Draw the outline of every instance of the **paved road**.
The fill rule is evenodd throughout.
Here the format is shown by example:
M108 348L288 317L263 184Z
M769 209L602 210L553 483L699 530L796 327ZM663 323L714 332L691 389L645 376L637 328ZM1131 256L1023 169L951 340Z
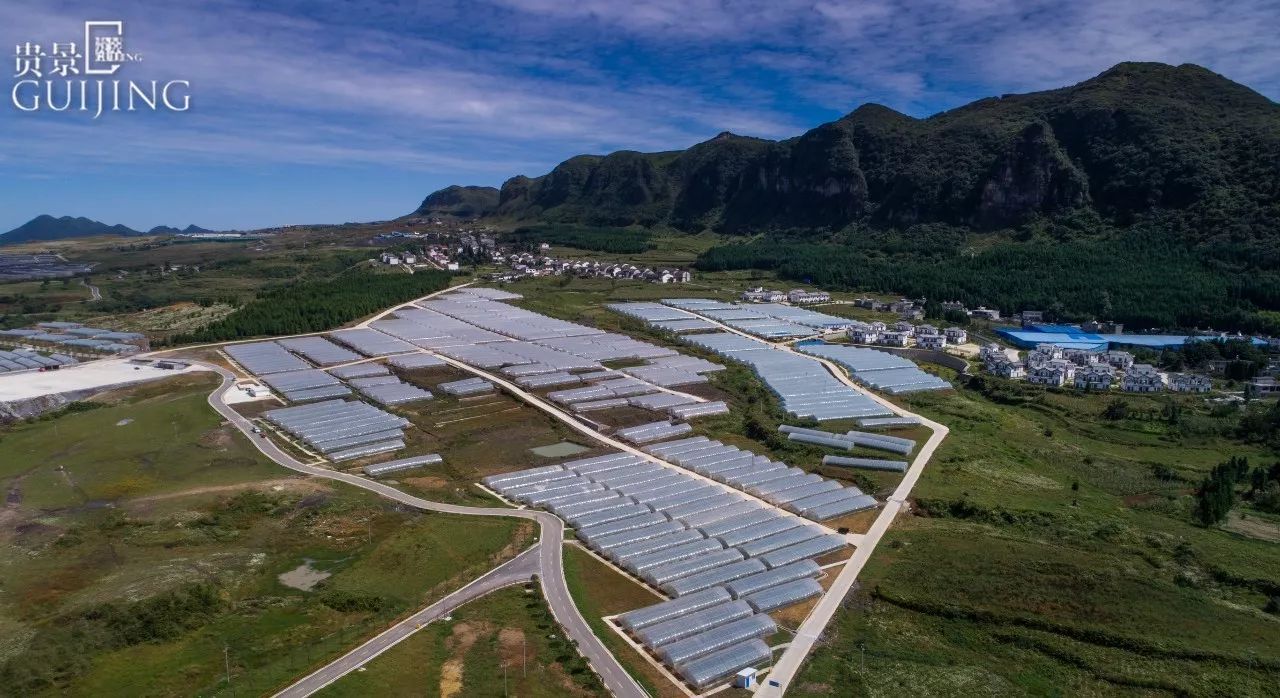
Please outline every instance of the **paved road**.
M842 383L862 393L898 415L917 418L931 433L902 479L830 588L797 630L796 635L775 663L755 693L756 698L767 698L783 695L851 589L861 571L899 512L933 454L949 432L946 426L913 413L870 391L853 381L841 367L828 360L799 352L786 344L772 344L776 349L817 361ZM751 335L705 317L725 331L760 341Z
M276 698L304 698L313 694L347 674L357 669L412 635L426 625L447 615L464 604L504 587L527 582L540 571L540 543L435 603L415 613L336 660L300 680L276 694Z
M80 284L86 287L90 291L91 297L84 302L92 302L101 300L102 298L100 290L96 285L88 284L82 277L80 280Z
M499 507L470 507L434 502L411 495L388 485L356 475L301 463L275 445L273 441L253 433L253 423L225 403L224 396L228 390L234 390L235 374L218 365L196 362L222 375L222 383L208 398L209 404L248 437L258 450L281 466L307 475L341 482L368 490L411 507L434 512L468 515L518 517L538 522L541 528L538 550L541 587L554 616L569 636L576 641L578 650L588 661L611 693L622 698L643 698L647 694L623 668L592 631L574 603L564 577L561 548L564 536L563 520L547 512Z

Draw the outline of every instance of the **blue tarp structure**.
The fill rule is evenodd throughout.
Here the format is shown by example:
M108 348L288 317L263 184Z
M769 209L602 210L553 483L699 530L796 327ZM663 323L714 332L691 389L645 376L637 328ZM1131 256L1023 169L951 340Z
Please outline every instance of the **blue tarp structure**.
M1040 344L1053 344L1069 349L1081 349L1093 351L1104 351L1110 348L1137 346L1155 350L1181 348L1187 341L1210 340L1215 338L1182 335L1136 334L1100 334L1087 332L1076 326L1038 324L1019 329L1008 327L995 329L997 333L1018 347L1030 349ZM1257 344L1264 343L1255 338L1253 342Z

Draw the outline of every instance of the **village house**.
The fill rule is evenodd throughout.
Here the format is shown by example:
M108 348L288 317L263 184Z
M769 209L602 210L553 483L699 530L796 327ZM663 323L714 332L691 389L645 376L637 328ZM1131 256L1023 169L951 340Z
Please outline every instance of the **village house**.
M1034 324L1038 324L1044 321L1044 315L1043 311L1033 310L1024 310L1019 313L1020 320L1023 327Z
M1030 367L1027 372L1028 381L1035 384L1059 387L1073 381L1075 372L1075 365L1063 359L1056 359Z
M908 332L890 330L882 332L878 343L885 346L902 347L906 347L910 345L911 336Z
M915 337L916 345L921 348L926 349L943 350L947 344L945 336L938 334L925 334L917 333Z
M955 344L965 344L968 340L967 331L958 327L949 327L944 330L944 335L948 343Z
M1128 352L1116 350L1112 350L1103 353L1101 358L1114 367L1121 370L1126 370L1134 365L1134 357Z
M743 292L741 296L742 300L750 302L758 302L777 303L787 300L787 295L781 291L766 289L759 287L753 289Z
M1079 349L1063 349L1063 358L1070 361L1078 366L1087 366L1101 362L1099 355L1095 352Z
M1246 394L1254 398L1263 398L1276 397L1280 396L1280 380L1274 377L1257 377L1246 384Z
M1123 334L1123 324L1107 321L1100 322L1095 320L1091 320L1082 325L1082 329L1087 332L1093 333L1112 334Z
M1133 364L1125 373L1122 383L1122 390L1128 392L1145 393L1160 392L1165 388L1164 377L1155 367L1149 364Z
M790 302L796 304L808 304L829 302L831 298L830 294L822 291L809 291L802 289L792 289L787 296Z
M1022 363L1013 361L1005 357L1002 359L994 359L987 364L987 370L996 375L1009 379L1023 379L1028 375L1025 367Z
M922 324L914 328L915 334L934 335L941 334L937 327L929 324Z
M998 321L1002 318L999 310L986 308L980 305L978 308L971 311L970 312L971 317L973 317L990 321Z
M851 342L862 344L878 344L880 337L880 331L870 326L858 326L848 329L847 336Z
M1104 391L1111 389L1115 381L1115 369L1109 365L1095 363L1079 369L1075 373L1074 384L1077 389Z
M1170 373L1168 376L1168 386L1171 391L1178 392L1189 392L1202 393L1209 392L1211 388L1211 380L1206 376L1188 373Z

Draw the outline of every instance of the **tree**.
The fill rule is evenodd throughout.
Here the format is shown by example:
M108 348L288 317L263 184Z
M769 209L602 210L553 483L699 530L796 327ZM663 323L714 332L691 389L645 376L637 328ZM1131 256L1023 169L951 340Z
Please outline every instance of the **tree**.
M1128 417L1128 402L1122 399L1117 398L1110 401L1102 413L1103 418L1113 421L1119 421Z

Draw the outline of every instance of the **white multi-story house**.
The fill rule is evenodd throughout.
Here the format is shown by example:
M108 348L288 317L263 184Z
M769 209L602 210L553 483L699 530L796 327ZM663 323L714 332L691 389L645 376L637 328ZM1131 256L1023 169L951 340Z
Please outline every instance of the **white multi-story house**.
M742 300L752 302L779 302L786 299L786 295L782 291L766 289L762 287L759 287L742 292L741 296Z
M1013 361L1004 356L1003 360L999 359L994 359L987 364L987 370L996 375L1009 379L1021 379L1027 377L1027 372L1025 367L1022 363Z
M1252 397L1261 398L1275 397L1280 396L1280 381L1276 377L1256 377L1246 384L1246 394Z
M944 329L944 335L947 341L952 344L963 344L967 342L967 331L958 327L952 327Z
M848 330L847 335L850 340L856 343L863 344L875 344L879 342L880 336L880 331L868 326L869 327L855 327Z
M1064 349L1058 345L1045 343L1037 344L1034 354L1045 357L1048 360L1060 359L1064 357Z
M909 346L911 335L905 332L889 330L880 334L879 344L886 346L903 347Z
M1116 350L1103 352L1102 358L1108 363L1114 367L1121 370L1127 370L1134 365L1134 357L1128 352Z
M818 291L809 291L802 289L793 289L787 294L787 298L791 303L800 304L825 303L830 301L831 297L829 293Z
M980 352L980 357L985 363L1000 358L1008 358L1001 346L995 343L989 343L981 347Z
M1081 368L1075 372L1074 383L1076 388L1091 390L1110 390L1115 381L1115 369L1108 364L1092 364Z
M1148 393L1161 391L1165 388L1164 377L1155 367L1149 364L1133 364L1125 373L1122 383L1122 389L1127 392Z
M1001 315L999 311L995 309L988 309L982 306L980 306L972 311L970 316L991 321L998 321L1001 319Z
M916 345L921 348L928 349L940 350L944 349L947 343L945 335L935 334L925 334L917 333L915 337Z
M937 327L929 324L921 324L915 328L915 333L919 334L936 335L941 334Z
M1028 368L1027 377L1028 381L1036 384L1060 387L1074 380L1075 366L1068 361L1057 359Z
M903 321L898 321L889 326L889 329L896 332L901 332L910 336L911 335L915 334L917 328L909 322Z
M1168 386L1171 391L1178 392L1191 392L1202 393L1209 392L1211 388L1211 380L1206 376L1188 373L1170 373L1168 376Z
M887 325L881 321L873 321L869 324L870 328L878 332L883 332L888 329Z
M1086 350L1078 349L1063 349L1063 358L1079 366L1088 366L1100 362L1100 358L1098 353Z

